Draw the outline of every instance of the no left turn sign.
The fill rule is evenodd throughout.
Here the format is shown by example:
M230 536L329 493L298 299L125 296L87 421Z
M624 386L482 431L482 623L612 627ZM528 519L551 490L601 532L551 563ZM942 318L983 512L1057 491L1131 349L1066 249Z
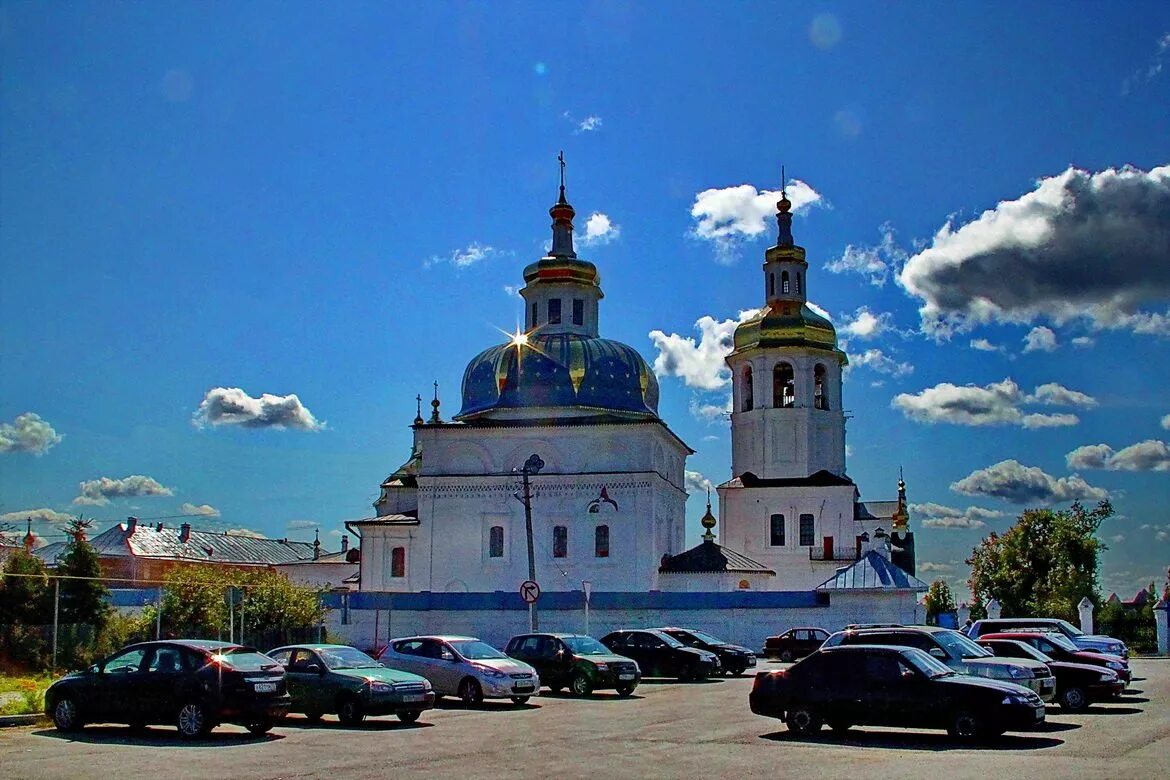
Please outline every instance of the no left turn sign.
M535 581L527 580L520 585L519 592L523 600L527 603L531 604L536 602L541 593L539 585Z

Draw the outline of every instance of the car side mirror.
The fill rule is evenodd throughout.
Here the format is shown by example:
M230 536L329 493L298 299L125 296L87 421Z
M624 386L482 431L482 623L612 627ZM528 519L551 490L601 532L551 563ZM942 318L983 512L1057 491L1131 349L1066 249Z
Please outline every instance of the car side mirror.
M940 648L935 647L929 650L929 655L941 659L946 659L947 657L946 653Z
M304 671L307 673L323 674L324 672L321 666L315 663L311 663L304 666Z
M92 674L97 674L101 672L100 667L96 664L89 666L87 671Z
M444 652L441 656L441 660L449 662L454 662L455 658L453 654L449 652Z
M908 669L903 669L901 672L901 678L903 682L909 682L915 680L917 677L916 673L912 670Z

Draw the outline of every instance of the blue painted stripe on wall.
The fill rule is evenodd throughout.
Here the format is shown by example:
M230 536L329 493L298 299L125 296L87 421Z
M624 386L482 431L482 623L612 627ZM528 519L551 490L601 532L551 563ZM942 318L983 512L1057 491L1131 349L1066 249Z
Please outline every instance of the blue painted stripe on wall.
M735 591L691 593L679 592L598 592L591 595L590 606L594 609L658 609L681 610L752 608L812 608L829 606L828 596L814 591L782 592ZM334 609L341 608L347 595L349 609L364 610L385 609L427 611L527 610L527 606L517 593L501 591L482 593L397 593L360 591L349 594L327 593L322 598L324 605ZM538 608L545 610L578 610L584 607L584 594L580 591L566 592L546 592L540 597Z
M116 607L139 607L156 604L159 598L159 588L143 588L139 589L110 589L109 605Z

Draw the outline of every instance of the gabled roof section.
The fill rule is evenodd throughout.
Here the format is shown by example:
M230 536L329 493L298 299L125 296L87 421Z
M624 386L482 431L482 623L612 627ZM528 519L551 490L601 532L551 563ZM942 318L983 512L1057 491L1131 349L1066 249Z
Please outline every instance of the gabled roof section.
M872 550L852 565L838 570L834 576L817 586L816 591L910 590L925 591L929 588L926 583L901 569L877 552Z
M705 540L698 545L675 556L665 557L659 569L659 573L725 573L775 575L774 571L740 553L720 545L711 540Z
M67 542L55 542L40 547L34 548L32 554L38 557L47 565L51 566L56 565L57 559L65 550L67 546Z
M892 501L880 501L858 502L855 506L855 519L859 521L864 520L892 520L899 507L898 500Z
M856 488L855 483L846 476L833 474L827 470L821 470L807 477L763 479L758 477L753 472L747 472L720 485L721 488L790 487L819 487L848 486Z
M367 526L420 525L416 510L407 513L378 516L345 522L346 527L356 526L360 527Z
M184 528L162 527L139 523L130 531L125 524L116 525L95 537L91 543L98 555L104 557L132 557L260 566L309 560L313 559L314 543L254 537L223 532L188 530L183 541Z

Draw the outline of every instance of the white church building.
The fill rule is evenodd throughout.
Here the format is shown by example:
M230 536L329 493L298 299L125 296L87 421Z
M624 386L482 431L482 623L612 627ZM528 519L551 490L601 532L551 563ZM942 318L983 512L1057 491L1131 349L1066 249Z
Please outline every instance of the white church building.
M587 580L595 591L623 594L862 590L897 591L904 607L926 585L914 577L914 545L901 480L897 500L865 503L846 472L842 372L847 360L831 323L808 308L806 251L793 243L789 199L778 202L779 239L765 254L762 309L738 327L727 363L733 374L731 478L718 486L719 530L708 503L704 537L698 546L684 550L685 503L684 468L691 450L657 414L659 387L653 371L634 348L599 336L601 285L596 266L578 257L573 246L574 208L566 201L562 170L560 197L552 208L552 244L548 254L523 269L524 331L472 358L463 375L461 407L451 420L443 420L437 390L429 420L415 416L411 457L382 483L375 516L345 524L360 537L359 591L395 594L514 594L529 576L529 521L535 578L545 593L580 591ZM526 481L530 489L530 518L523 498Z

